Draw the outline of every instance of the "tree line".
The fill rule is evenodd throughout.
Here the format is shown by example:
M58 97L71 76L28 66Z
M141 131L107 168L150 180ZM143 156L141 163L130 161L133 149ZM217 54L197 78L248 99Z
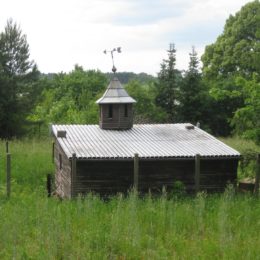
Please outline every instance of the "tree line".
M190 122L194 124L199 122L202 128L216 135L227 136L235 133L260 143L260 4L257 0L243 6L241 10L227 19L223 32L213 44L206 46L204 54L201 58L203 68L199 68L199 58L194 47L191 48L189 65L187 71L180 71L176 69L176 49L173 43L169 44L168 56L161 64L157 77L153 77L143 73L137 75L133 73L118 73L118 76L131 96L137 100L135 107L135 123L167 123ZM26 37L15 22L9 19L4 30L0 35L0 138L18 137L30 133L33 126L38 124L47 125L51 123L75 123L98 124L98 107L95 102L104 92L112 75L95 70L85 70L77 64L71 72L45 75L41 74L35 62L30 60L29 47Z

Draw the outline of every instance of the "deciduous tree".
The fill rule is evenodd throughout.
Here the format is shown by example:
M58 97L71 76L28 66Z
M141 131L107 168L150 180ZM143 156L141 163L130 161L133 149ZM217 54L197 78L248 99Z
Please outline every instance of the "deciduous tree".
M242 85L237 83L237 78L242 77L246 80L251 81L253 74L256 81L259 81L260 77L260 2L257 0L247 4L238 12L233 16L231 14L226 22L223 33L217 38L216 42L206 47L204 55L202 56L204 80L209 87L211 96L215 98L217 104L216 108L221 110L221 117L215 123L221 131L220 134L225 135L230 134L231 129L230 124L235 112L239 109L245 106L246 99L240 94L244 92ZM219 114L217 109L214 113Z
M47 80L49 87L44 90L41 100L37 104L33 112L30 116L30 120L36 121L40 120L46 123L98 123L98 106L95 102L104 92L108 82L106 76L100 72L91 70L86 72L81 66L76 65L73 71L67 74L63 73L56 75L53 79Z
M242 76L245 78L251 78L253 74L257 74L259 77L260 69L260 2L257 0L247 4L241 8L241 10L234 15L230 15L225 24L224 31L217 39L215 43L207 46L204 55L202 56L203 66L203 71L206 77L210 79L217 79L230 78L230 76Z
M165 111L160 107L156 106L155 100L156 94L156 87L153 82L150 82L146 84L139 83L141 82L134 80L132 81L131 81L126 85L126 89L130 96L132 96L137 102L134 106L134 122L137 123L156 123L163 122L167 119L167 115Z
M245 98L245 105L237 110L232 120L232 123L235 128L236 133L240 134L244 137L254 140L256 143L260 144L260 83L257 79L257 76L253 76L253 80L247 80L241 77L237 78L237 84L242 86L243 90L241 93Z

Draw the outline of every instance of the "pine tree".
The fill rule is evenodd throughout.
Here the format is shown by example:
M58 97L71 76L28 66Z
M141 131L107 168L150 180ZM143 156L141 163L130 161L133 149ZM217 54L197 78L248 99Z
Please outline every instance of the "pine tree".
M176 61L176 52L175 45L170 43L170 47L168 51L168 59L163 61L161 65L161 69L158 75L158 93L156 97L156 104L164 109L168 115L170 123L171 121L172 123L174 119L175 121L177 101L178 84L178 78L180 77L180 73L175 69Z
M4 31L0 35L0 137L7 138L20 135L22 131L26 115L31 107L36 94L35 89L39 74L36 66L34 62L29 60L29 46L27 42L26 36L22 34L20 27L10 19L9 19Z
M180 122L190 122L194 124L199 121L202 121L204 107L203 100L205 96L205 92L202 85L201 74L198 67L199 65L199 61L194 47L192 47L192 52L188 55L190 55L190 59L188 71L185 72L183 80L180 86L180 95L179 99L180 103L178 107L178 113Z

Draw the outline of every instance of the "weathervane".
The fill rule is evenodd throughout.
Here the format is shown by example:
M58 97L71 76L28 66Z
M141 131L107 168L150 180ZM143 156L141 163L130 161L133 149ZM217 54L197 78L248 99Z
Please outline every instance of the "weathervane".
M108 51L109 50L104 50L105 55L106 54L110 52L111 54L113 66L112 68L112 72L115 73L117 69L116 68L114 64L114 59L113 52L116 52L121 53L121 47L116 47L118 48L113 48L112 50Z

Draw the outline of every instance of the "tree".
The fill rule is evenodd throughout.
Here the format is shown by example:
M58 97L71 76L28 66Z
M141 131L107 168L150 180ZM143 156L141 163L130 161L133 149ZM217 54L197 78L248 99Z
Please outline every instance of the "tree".
M178 81L180 77L180 72L179 72L175 69L176 57L176 52L174 44L170 44L170 47L168 51L168 59L163 61L161 65L161 69L158 75L158 87L156 99L156 104L165 110L165 111L168 115L169 121L171 122L176 119L175 118L177 109L176 108L178 103L177 99L178 93Z
M29 46L26 39L26 36L22 34L20 27L10 19L9 19L4 30L0 35L0 61L1 103L0 110L1 108L0 125L0 135L3 139L22 134L25 118L32 106L33 102L36 97L35 89L39 74L35 63L29 60Z
M192 51L190 54L190 59L188 71L185 72L182 82L180 85L180 90L179 99L180 103L178 107L178 113L179 121L184 122L190 122L194 124L199 121L200 122L205 121L203 114L205 111L205 106L206 92L204 87L203 87L201 74L198 67L199 65L199 61L194 47L192 47Z
M137 74L132 72L117 72L116 75L119 80L123 85L129 83L131 81L135 80L140 82L141 83L149 83L149 82L154 80L155 78L153 76L142 72ZM114 77L114 73L110 72L112 73L106 73L106 76L109 78Z
M253 139L256 143L260 144L260 83L257 79L257 75L254 75L252 80L247 80L241 77L237 78L237 84L243 86L243 92L240 93L245 97L245 105L237 110L232 120L232 123L235 128L235 132L241 135L246 138Z
M164 122L167 117L167 115L164 110L160 107L156 106L155 101L156 90L154 84L154 82L149 82L149 84L142 84L138 81L134 80L132 80L125 87L130 96L132 96L137 102L134 106L134 122L137 123L153 123Z
M98 106L95 102L104 92L107 85L107 79L105 75L98 71L91 70L86 72L81 66L76 65L73 71L67 74L61 73L50 79L45 79L48 83L49 87L44 90L41 98L37 104L33 112L28 118L32 121L43 121L47 124L51 122L54 123L89 123L94 124L98 123Z
M216 108L221 110L221 117L215 119L215 125L218 125L221 135L225 135L230 134L231 130L230 123L235 111L244 106L245 100L242 94L243 90L243 86L241 84L237 84L237 78L242 77L247 80L251 80L254 74L257 81L260 79L260 19L260 4L258 0L247 4L234 16L231 15L226 22L223 33L218 37L215 43L206 47L204 55L202 56L204 80L209 87L210 94L217 101ZM220 114L217 109L214 114L218 115Z
M203 66L203 71L206 77L212 79L217 79L230 78L230 76L242 76L245 78L251 78L253 74L257 74L259 77L260 69L260 40L259 42L260 34L260 4L258 0L246 4L235 16L230 15L229 19L226 22L223 33L218 37L216 42L206 47L204 55L202 56Z

